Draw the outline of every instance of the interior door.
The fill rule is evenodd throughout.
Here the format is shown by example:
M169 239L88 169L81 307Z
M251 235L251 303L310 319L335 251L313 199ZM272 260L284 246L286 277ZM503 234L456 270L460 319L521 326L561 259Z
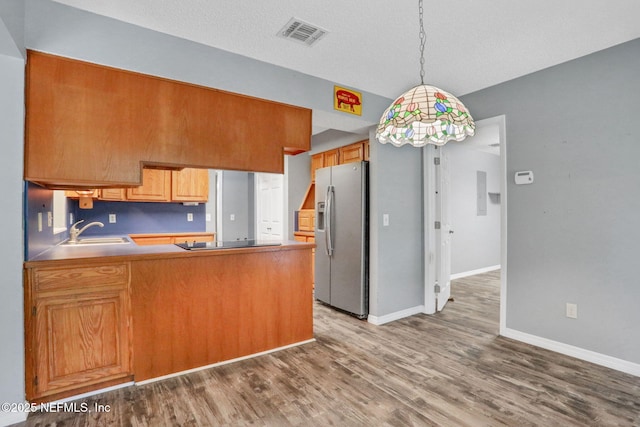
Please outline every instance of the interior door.
M283 174L278 174L258 173L256 176L258 192L257 190L257 215L258 239L263 240L282 240L283 236Z
M444 146L437 149L440 165L436 166L435 173L436 195L435 199L436 209L436 220L440 225L440 229L436 228L436 274L437 286L440 290L436 294L436 310L441 311L449 300L451 289L451 240L453 232L451 224L450 205L450 176L447 150Z

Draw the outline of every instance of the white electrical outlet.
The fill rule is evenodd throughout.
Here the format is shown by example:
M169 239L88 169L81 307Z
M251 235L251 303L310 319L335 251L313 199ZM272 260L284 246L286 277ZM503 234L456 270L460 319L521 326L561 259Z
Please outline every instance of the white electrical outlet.
M570 318L577 319L577 304L570 303L566 303L566 317Z
M235 214L230 214L230 221L235 221Z
M53 213L50 211L48 211L47 214L47 223L48 227L53 227Z
M383 226L389 226L389 214L383 214Z
M192 222L193 220L193 213L187 213L187 220L188 222Z
M117 214L109 214L108 221L110 223L116 223L117 220L116 215Z

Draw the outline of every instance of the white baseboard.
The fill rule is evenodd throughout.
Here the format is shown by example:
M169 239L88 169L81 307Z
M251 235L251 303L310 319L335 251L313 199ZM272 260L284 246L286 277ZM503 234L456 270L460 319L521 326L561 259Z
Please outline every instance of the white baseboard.
M460 273L453 274L450 276L451 280L459 279L462 278L475 275L484 273L497 270L501 268L501 265L494 265L496 266L492 266L478 269Z
M424 305L421 305L410 308L396 312L381 316L368 315L367 321L375 325L380 325L411 316L417 314L423 313L425 309Z
M505 328L501 333L502 336L526 343L592 363L626 373L632 375L640 377L640 364L634 363L606 355L570 345L511 329Z
M14 424L24 422L26 421L29 412L0 412L0 427L5 427Z
M167 379L207 369L232 363L280 351L286 349L310 343L315 342L315 338L313 338L308 340L299 342L254 354L249 355L212 364L187 370L141 381L136 381L135 385L143 385Z

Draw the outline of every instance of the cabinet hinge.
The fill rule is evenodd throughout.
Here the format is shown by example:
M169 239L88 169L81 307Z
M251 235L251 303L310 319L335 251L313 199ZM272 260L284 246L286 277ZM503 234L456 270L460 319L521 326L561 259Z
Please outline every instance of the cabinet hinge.
M38 376L35 376L33 380L33 384L34 386L38 386Z
M32 316L36 316L37 310L35 306L33 306L32 309Z
M441 222L439 221L435 221L434 228L437 229L441 229Z
M440 165L440 157L434 157L434 165Z

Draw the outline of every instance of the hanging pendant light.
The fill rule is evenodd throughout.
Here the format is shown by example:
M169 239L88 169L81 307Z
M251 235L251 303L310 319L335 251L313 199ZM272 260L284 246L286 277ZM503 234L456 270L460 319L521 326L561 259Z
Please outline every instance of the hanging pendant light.
M419 147L429 144L443 145L450 140L462 141L468 136L473 136L475 132L475 123L463 103L450 93L436 87L424 84L424 52L426 37L423 21L423 0L419 0L420 46L420 70L421 84L411 89L400 96L386 109L382 116L377 130L376 137L382 144L389 142L396 146L401 146L408 143L414 146Z

